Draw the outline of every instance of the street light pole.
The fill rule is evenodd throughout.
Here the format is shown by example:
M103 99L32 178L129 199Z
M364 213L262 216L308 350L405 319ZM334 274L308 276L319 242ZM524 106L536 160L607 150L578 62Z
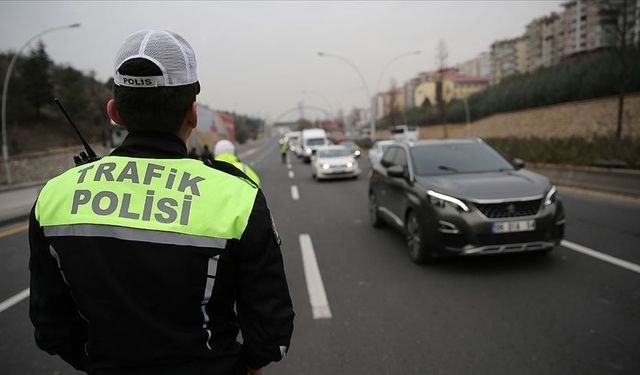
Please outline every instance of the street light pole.
M14 66L23 49L27 47L31 42L44 34L54 31L63 29L80 27L80 23L75 23L70 25L60 26L47 29L37 34L31 38L21 46L12 58L5 74L2 93L2 105L1 109L2 131L2 151L3 159L7 182L7 184L11 184L12 180L8 159L7 131L6 116L6 104L8 87L11 74Z
M466 96L463 96L463 101L465 109L466 121L466 136L469 137L470 135L470 116L468 104Z
M395 57L388 62L382 70L377 80L376 87L376 108L378 104L377 96L380 91L380 84L384 74L393 63L402 58L406 57L420 54L422 52L419 50L414 50L416 51L411 51L403 53ZM404 119L404 123L407 124L406 117L404 113L404 107L402 113ZM395 103L391 103L391 107L392 109Z
M406 52L399 55L390 60L385 66L381 72L377 80L376 87L376 93L379 92L379 89L381 81L384 75L384 74L392 64L401 58L420 54L421 52L420 50L416 50L414 51Z
M337 116L337 114L334 107L327 97L316 91L311 91L306 89L301 91L301 94L305 95L308 94L313 94L321 98L334 115L335 116Z
M341 56L333 54L321 52L317 52L318 56L322 57L326 56L335 58L340 60L344 62L354 69L360 78L364 87L367 99L367 103L370 109L370 136L372 143L375 139L375 116L373 112L373 105L371 104L372 98L366 81L358 68L351 62L345 58Z

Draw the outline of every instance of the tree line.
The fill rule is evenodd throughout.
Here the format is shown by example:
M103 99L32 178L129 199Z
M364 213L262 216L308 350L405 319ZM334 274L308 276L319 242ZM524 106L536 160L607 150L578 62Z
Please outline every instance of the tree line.
M46 52L44 43L40 42L26 55L18 56L11 75L7 92L6 113L9 146L11 155L50 148L61 147L77 144L77 140L62 113L53 101L55 97L60 99L74 121L89 142L96 142L101 140L105 126L109 123L104 107L111 94L111 82L100 82L93 71L87 75L69 66L54 64ZM13 53L0 53L0 78L4 81Z
M7 99L7 127L10 155L47 149L77 145L78 141L63 114L52 99L58 97L88 142L102 142L107 139L110 122L106 114L105 104L112 97L113 81L111 77L105 82L97 81L95 72L84 73L69 66L55 64L47 54L44 44L40 41L31 51L18 57L10 77ZM244 143L250 139L256 139L264 128L264 120L250 116L238 115L234 113L236 140L240 143ZM0 79L2 83L14 53L0 52Z

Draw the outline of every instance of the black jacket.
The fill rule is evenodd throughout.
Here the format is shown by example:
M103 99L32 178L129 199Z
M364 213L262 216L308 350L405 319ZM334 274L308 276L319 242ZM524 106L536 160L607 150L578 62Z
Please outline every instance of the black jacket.
M263 193L258 190L248 224L240 240L230 240L224 250L126 240L112 237L71 236L47 238L32 209L29 233L31 253L30 263L31 277L30 316L35 328L35 338L39 347L51 354L57 354L76 368L94 374L245 374L247 367L258 368L281 359L289 346L294 316L277 235ZM121 147L113 151L114 156L154 158L161 164L163 159L187 158L186 148L178 137L159 134L130 134ZM202 304L212 259L216 259L215 282L210 300ZM236 169L223 163L212 165L240 178L246 178ZM243 336L238 343L238 332Z

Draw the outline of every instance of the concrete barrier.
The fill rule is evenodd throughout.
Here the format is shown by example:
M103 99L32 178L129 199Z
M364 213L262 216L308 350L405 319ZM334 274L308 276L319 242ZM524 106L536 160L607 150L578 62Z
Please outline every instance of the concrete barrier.
M531 163L524 167L546 176L556 185L575 187L596 191L623 195L640 198L640 170L630 170L609 168L569 166Z

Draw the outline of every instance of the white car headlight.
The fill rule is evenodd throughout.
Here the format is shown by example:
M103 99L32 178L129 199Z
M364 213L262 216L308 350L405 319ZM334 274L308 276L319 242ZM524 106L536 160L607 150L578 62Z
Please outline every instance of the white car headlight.
M552 185L552 186L548 193L546 194L544 203L545 207L550 205L556 202L557 198L556 189L556 187Z
M361 151L359 150L357 150L353 153L357 156L360 156L361 155Z
M443 194L431 190L427 190L427 194L430 198L431 203L443 207L448 203L456 207L461 209L466 212L469 212L469 208L465 203L458 199L454 197Z
M312 150L309 148L305 148L304 152L306 153L304 154L310 155L312 154Z
M352 168L354 164L354 163L350 161L351 162L347 162L346 164L347 168Z
M327 163L323 163L321 166L322 169L324 170L328 170L330 167L331 166Z

